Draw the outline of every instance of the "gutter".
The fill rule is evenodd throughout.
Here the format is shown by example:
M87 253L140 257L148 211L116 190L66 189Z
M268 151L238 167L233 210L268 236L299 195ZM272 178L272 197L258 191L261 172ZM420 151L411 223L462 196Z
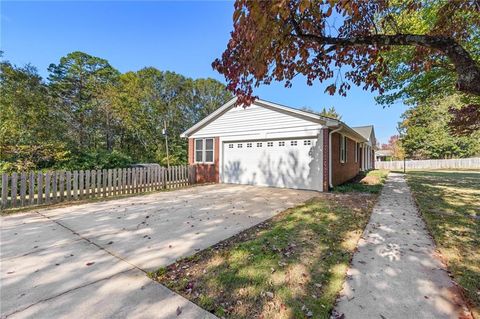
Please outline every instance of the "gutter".
M329 140L328 138L329 146L329 166L328 177L329 187L332 188L333 188L332 179L332 134L335 133L339 131L343 128L342 124L338 124L340 125L335 129L329 132Z

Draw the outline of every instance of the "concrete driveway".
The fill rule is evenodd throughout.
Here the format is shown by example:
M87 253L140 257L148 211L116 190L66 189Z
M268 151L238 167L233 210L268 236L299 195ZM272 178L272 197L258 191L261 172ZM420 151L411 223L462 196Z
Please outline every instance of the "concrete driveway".
M181 257L187 256L212 245L273 216L277 213L315 196L315 192L285 189L216 184L115 200L51 209L45 209L30 213L1 217L0 274L0 312L2 318L154 318L214 318L211 314L148 278L145 273L171 263Z

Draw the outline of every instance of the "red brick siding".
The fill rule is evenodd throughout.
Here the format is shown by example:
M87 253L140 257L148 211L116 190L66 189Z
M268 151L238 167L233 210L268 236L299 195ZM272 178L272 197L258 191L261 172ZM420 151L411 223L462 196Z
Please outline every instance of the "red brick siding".
M332 133L332 149L330 150L332 153L332 182L333 186L341 184L355 177L359 173L360 169L360 159L355 163L355 142L347 137L347 159L345 163L340 163L340 137L341 135L337 133Z
M219 183L219 159L220 145L219 137L214 137L214 163L210 164L194 163L194 138L189 138L188 143L188 161L189 165L194 165L196 169L196 183Z
M193 165L194 163L194 140L193 138L189 138L188 141L188 163L189 165Z

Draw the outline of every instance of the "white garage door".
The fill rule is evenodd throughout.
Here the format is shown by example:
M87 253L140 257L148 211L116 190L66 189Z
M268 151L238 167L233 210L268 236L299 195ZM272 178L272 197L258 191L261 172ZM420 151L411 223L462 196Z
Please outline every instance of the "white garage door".
M267 140L251 141L223 142L222 171L222 182L227 183L246 184L268 186L302 189L308 189L321 190L322 180L322 147L316 137L301 139Z

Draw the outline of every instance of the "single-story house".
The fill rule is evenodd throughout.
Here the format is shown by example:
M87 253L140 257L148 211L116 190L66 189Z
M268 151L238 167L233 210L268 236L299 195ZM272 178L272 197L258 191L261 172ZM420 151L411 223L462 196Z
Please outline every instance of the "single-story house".
M188 140L188 161L190 165L196 165L196 182L233 183L323 191L352 179L360 172L374 168L374 151L376 143L373 126L351 127L339 120L258 99L251 105L245 108L236 104L238 99L234 98L180 135Z
M375 155L376 161L392 161L393 159L393 151L391 150L386 149L376 150Z

